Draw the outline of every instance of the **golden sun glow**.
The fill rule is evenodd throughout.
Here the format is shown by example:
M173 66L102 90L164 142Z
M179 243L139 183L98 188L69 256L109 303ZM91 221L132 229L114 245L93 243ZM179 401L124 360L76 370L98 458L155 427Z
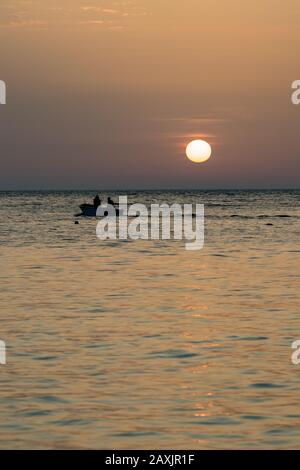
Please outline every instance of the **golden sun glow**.
M202 140L193 140L187 145L186 150L186 156L193 162L197 163L201 163L207 161L210 157L212 152L211 147L206 141Z

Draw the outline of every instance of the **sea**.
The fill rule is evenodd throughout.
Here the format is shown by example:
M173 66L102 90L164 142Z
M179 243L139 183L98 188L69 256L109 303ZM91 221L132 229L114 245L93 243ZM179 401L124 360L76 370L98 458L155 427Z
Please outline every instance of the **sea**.
M300 364L292 360L292 343L300 339L300 286L299 277L300 191L107 191L100 194L101 198L127 195L129 203L142 203L149 207L153 203L205 204L205 238L203 250L187 251L182 240L99 240L96 235L97 219L75 216L81 203L92 201L96 191L64 191L0 192L0 339L6 343L6 364L0 364L0 449L300 449Z

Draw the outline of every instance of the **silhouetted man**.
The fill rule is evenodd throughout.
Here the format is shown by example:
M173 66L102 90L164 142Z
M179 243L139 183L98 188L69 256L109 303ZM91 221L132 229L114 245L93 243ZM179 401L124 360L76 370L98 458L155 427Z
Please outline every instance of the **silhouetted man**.
M97 194L94 199L93 201L94 205L94 206L97 210L98 206L100 206L101 202L101 201L98 194Z

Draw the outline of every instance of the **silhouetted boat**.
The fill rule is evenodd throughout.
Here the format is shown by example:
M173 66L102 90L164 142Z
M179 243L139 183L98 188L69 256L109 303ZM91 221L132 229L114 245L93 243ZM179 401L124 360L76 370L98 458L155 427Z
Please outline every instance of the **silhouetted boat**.
M82 212L80 214L76 214L76 216L83 216L96 217L96 214L97 210L93 204L89 204L85 203L79 206ZM123 210L118 208L119 207L115 207L116 212L116 216L122 216L123 214ZM104 216L107 216L108 214L108 210L107 213L104 209Z

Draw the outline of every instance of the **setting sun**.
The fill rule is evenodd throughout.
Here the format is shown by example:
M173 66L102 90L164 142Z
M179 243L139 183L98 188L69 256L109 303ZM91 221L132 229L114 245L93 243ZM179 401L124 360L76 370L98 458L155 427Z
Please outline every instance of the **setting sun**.
M211 147L206 141L202 140L193 140L187 145L186 150L186 156L193 162L197 163L201 163L207 161L210 157L212 152Z

